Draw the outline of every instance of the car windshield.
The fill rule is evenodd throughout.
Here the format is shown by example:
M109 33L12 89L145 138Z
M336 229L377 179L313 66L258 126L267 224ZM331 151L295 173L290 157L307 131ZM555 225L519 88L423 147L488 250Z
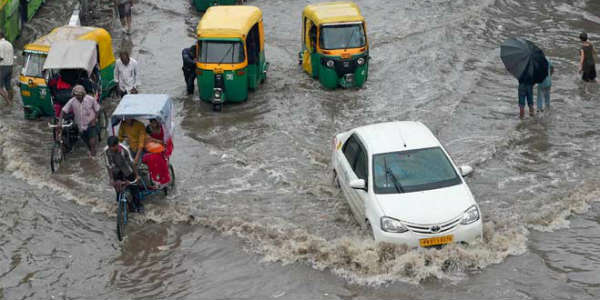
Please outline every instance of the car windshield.
M25 62L23 70L23 75L26 76L39 77L43 77L42 70L43 72L43 66L45 61L46 55L39 54L35 53L26 53Z
M343 49L364 47L366 40L362 24L343 24L341 25L326 25L321 27L320 36L320 47L323 49Z
M204 40L199 43L199 62L204 63L221 63L228 64L239 63L243 62L245 57L243 45L240 41L210 41Z
M412 192L446 187L458 184L462 182L450 161L440 147L421 149L373 155L373 166L374 188L375 193L382 194Z

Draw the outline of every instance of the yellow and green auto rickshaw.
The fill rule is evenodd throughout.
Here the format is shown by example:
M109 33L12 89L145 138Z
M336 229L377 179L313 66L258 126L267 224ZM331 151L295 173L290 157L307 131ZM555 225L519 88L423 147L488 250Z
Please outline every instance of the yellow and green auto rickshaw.
M192 2L195 7L197 11L206 11L209 7L213 6L222 5L231 5L242 4L246 2L246 0L192 0Z
M330 89L340 86L345 88L352 87L362 87L368 77L369 47L366 32L366 23L357 5L351 2L330 2L326 3L312 4L305 7L302 16L302 48L299 54L299 63L306 72L314 78L318 78L324 87Z
M54 112L49 91L47 84L47 74L43 70L44 63L50 49L51 44L63 41L76 40L87 40L94 41L97 45L101 84L101 98L108 96L112 91L115 86L114 77L114 68L115 58L113 52L111 36L105 29L93 27L74 26L69 25L56 28L46 35L39 38L32 43L25 45L23 53L24 57L24 65L19 78L19 85L23 102L25 118L30 119L35 119L41 116L53 116Z
M240 102L248 99L248 90L254 90L265 80L268 67L265 57L264 44L264 33L261 9L253 6L215 6L208 9L200 21L197 28L198 43L197 48L198 54L197 71L197 83L199 88L200 100L213 103L213 109L219 112L222 108L222 104L226 102Z

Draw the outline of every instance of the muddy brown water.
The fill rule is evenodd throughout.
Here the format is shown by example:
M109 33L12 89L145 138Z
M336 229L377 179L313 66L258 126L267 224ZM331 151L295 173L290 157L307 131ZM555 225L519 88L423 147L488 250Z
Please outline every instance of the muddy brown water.
M116 48L131 47L140 67L143 92L172 94L177 105L174 163L178 187L173 195L148 199L145 216L134 216L126 240L118 243L115 232L115 204L101 161L88 159L81 147L69 157L60 172L51 176L49 168L51 137L45 121L25 121L20 108L3 109L0 118L0 183L0 299L205 299L228 298L334 299L525 299L529 298L596 299L600 296L600 179L597 169L600 164L599 101L597 84L582 84L577 75L578 32L585 29L600 48L600 1L429 0L356 0L367 20L372 56L369 81L361 90L326 91L297 67L301 10L309 1L249 0L264 12L267 57L271 64L268 82L245 103L225 106L223 113L213 113L210 106L186 95L181 68L181 49L194 43L194 29L201 15L192 10L189 1L139 0L134 7L134 30L129 39L113 16L107 1L100 2L98 17L90 21L111 30ZM416 249L376 244L356 224L340 192L332 185L329 160L332 135L359 125L392 120L420 120L435 132L459 164L470 164L476 172L467 180L483 212L484 241L468 247L453 245L440 249ZM536 42L555 63L551 111L522 121L517 118L516 81L502 68L498 45L511 36L523 36ZM17 48L67 21L74 1L49 0L15 44ZM114 107L115 101L107 101L106 108Z

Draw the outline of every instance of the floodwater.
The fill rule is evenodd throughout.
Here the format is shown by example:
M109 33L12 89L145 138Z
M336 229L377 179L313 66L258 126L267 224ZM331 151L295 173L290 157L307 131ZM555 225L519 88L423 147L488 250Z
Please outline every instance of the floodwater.
M367 20L372 56L369 81L361 90L325 91L296 65L300 41L300 11L310 1L248 0L263 9L266 35L266 55L271 64L268 81L243 104L225 106L223 113L213 113L210 106L186 95L181 69L181 49L194 43L194 29L200 17L185 0L139 0L134 7L134 31L128 40L104 0L98 18L91 21L112 31L116 49L130 46L141 67L142 92L173 94L177 108L174 163L178 187L173 195L148 199L145 216L135 216L126 240L118 243L115 232L115 203L101 160L88 159L82 147L69 156L58 174L49 174L51 136L46 120L23 121L21 108L3 109L0 118L0 183L0 299L192 299L239 298L327 299L507 299L597 299L600 295L600 176L599 96L598 84L582 84L577 75L578 34L582 29L591 33L591 40L600 47L600 2L593 0L356 0ZM459 164L470 164L476 172L467 180L482 209L484 223L484 241L465 247L454 244L440 249L416 249L376 244L358 227L340 192L332 184L329 157L333 134L361 125L392 120L420 120L433 130ZM523 36L537 43L554 62L552 111L518 120L516 81L505 71L499 57L499 43L512 36ZM16 46L20 46L66 21L74 1L49 0Z

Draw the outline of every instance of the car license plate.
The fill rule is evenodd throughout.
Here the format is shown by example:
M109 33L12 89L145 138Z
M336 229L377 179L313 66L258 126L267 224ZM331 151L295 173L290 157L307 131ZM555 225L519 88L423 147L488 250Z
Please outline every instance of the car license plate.
M448 235L444 236L436 237L420 239L419 242L421 247L427 247L431 246L447 244L452 242L453 240L453 235Z

